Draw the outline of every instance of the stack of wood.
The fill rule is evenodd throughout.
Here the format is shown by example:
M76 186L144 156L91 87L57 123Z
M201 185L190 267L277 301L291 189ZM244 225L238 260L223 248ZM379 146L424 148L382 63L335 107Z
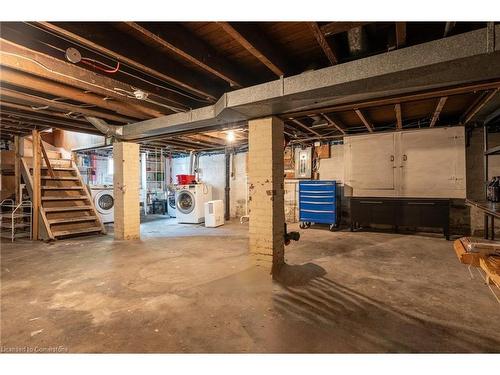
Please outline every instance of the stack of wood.
M481 268L486 274L487 281L495 285L500 288L500 242L498 241L467 237L462 237L454 242L454 249L458 258L461 263Z

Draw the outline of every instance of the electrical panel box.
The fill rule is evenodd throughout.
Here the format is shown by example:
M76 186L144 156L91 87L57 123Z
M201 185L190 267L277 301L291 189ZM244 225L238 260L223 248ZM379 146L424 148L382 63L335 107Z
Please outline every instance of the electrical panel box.
M296 149L295 154L295 178L312 178L312 147L308 147L303 149Z

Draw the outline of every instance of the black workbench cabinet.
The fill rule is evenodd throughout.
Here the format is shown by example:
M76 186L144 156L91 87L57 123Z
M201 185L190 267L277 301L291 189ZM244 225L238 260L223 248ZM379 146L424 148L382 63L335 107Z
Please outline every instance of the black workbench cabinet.
M362 224L379 224L392 225L397 232L398 226L417 227L435 227L442 228L445 237L449 240L449 231L450 199L444 199L422 198L368 197L350 197L351 224L351 230Z

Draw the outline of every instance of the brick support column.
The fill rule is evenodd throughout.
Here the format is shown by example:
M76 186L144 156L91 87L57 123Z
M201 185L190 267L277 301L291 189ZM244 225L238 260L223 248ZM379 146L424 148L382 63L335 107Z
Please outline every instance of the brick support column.
M271 117L249 121L249 149L248 166L249 188L249 245L250 251L258 265L268 266L272 273L279 269L284 263L284 160L283 153L284 137L283 133L284 127L283 123L279 118Z
M139 145L135 143L121 142L114 142L113 147L114 175L113 179L115 204L114 209L114 235L116 240L131 240L140 238L140 213L139 208L140 167L140 163Z

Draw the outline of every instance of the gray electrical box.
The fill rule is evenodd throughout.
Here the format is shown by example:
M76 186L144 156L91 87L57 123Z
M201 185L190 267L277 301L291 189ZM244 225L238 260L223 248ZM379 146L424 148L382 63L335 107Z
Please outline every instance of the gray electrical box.
M295 151L295 178L312 178L312 147L308 147L304 149L297 148Z

